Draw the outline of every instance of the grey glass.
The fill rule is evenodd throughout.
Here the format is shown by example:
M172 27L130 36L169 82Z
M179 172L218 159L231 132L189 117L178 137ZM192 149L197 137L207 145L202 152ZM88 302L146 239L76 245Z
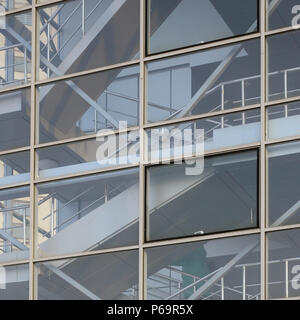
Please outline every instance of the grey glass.
M30 180L30 155L29 151L25 151L27 152L22 152L3 155L0 156L0 186L6 185L10 185L25 182Z
M139 131L133 131L115 135L113 134L91 139L38 149L37 154L38 155L39 167L38 176L42 178L74 174L82 172L86 172L114 167L124 165L139 164Z
M64 1L51 6L39 8L40 28L40 62L39 79L53 77L124 62L139 58L139 15L140 11L139 6L140 0L76 0L72 1Z
M122 68L83 76L42 86L38 88L39 111L39 141L40 143L77 137L95 133L100 130L105 129L118 129L120 125L119 121L126 121L127 127L137 126L139 122L139 66Z
M138 250L132 251L128 251L97 255L39 263L36 266L38 273L38 300L111 300L138 299Z
M268 254L267 272L268 298L272 299L294 297L300 297L300 248L299 250L300 242L300 230L298 229L289 230L269 233L267 236Z
M221 232L258 227L258 157L257 150L207 157L201 160L196 161L193 165L185 163L150 167L147 170L147 240L150 241L169 238L174 238L195 235L202 235L217 232Z
M147 146L145 158L148 162L155 163L162 161L167 161L171 159L185 158L202 155L204 151L219 149L257 142L260 141L260 109L254 109L243 112L238 112L215 117L207 118L159 127L146 130Z
M295 18L295 22L299 23L298 22L297 15L299 11L296 6L299 5L299 1L295 0L279 0L281 1L268 0L268 29L271 30L292 26L294 16Z
M300 105L299 101L290 103L282 104L270 107L267 110L267 120L268 122L267 127L268 131L267 131L269 139L277 139L296 136L300 134L300 129L299 125L300 117Z
M29 300L29 266L26 264L19 264L21 265L4 266L0 266L0 300Z
M0 94L0 151L7 150L27 146L30 144L30 89L22 89L20 90L14 91Z
M300 39L300 31L293 31L272 36L267 39L268 43L268 100L274 100L283 99L298 96L300 95L300 86L298 81L300 74L300 66L299 57L300 51L299 47Z
M247 34L258 31L258 0L245 0L241 1L237 0L172 0L148 0L148 16L148 54L151 54L204 43L221 39L233 37L238 35Z
M0 88L3 87L23 84L29 82L31 77L31 53L32 55L31 38L32 18L31 11L5 16L0 16Z
M21 9L32 4L32 1L30 0L0 0L0 12L4 11L8 11L16 9Z
M91 251L108 248L138 244L139 198L139 176L138 169L129 169L66 180L62 180L38 185L38 232L37 236L38 248L38 255L43 257L48 256L56 256L69 253Z
M258 104L260 103L260 44L258 39L257 39L234 44L165 59L158 60L147 64L148 75L147 84L147 122L155 122L163 120L169 120L199 114L207 113Z
M186 244L152 248L146 250L147 262L147 298L158 300L184 300L188 299L195 300L257 300L261 298L260 293L260 242L259 235L251 235L192 243Z
M269 221L269 225L273 227L283 225L288 225L296 223L300 223L300 216L299 212L300 202L300 197L298 192L300 185L300 176L299 172L300 156L300 142L298 141L282 144L277 144L273 146L269 146L267 150L268 162L268 209L269 213L268 217Z
M19 260L24 260L29 258L29 252L30 212L30 200L29 187L20 187L18 188L4 189L0 191L0 263L3 262Z

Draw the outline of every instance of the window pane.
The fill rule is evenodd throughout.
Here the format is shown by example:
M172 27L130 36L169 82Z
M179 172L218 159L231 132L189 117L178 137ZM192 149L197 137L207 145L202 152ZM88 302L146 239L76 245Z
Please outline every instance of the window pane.
M273 299L291 297L300 297L300 287L299 283L300 273L300 230L298 229L269 233L267 238L268 240L268 268L267 272L268 278L268 298Z
M42 263L37 264L38 274L38 300L45 300L113 300L138 299L138 251L127 251L117 253L96 255L55 261Z
M31 52L31 34L32 20L31 11L14 15L2 16L0 20L1 25L0 30L0 87L16 85L26 83L30 80L31 60L30 62Z
M29 187L19 187L21 188L4 189L0 191L0 262L29 259L29 251L28 249L29 243L30 222Z
M299 1L297 0L282 0L280 1L268 0L269 9L268 26L269 30L271 30L279 28L288 27L292 26L292 21L293 19L299 11L295 11L295 13L292 11L295 6L299 5Z
M39 168L39 172L38 176L42 178L74 174L124 165L134 164L138 164L139 160L139 144L138 131L131 132L114 135L104 136L98 139L91 139L49 147L45 147L38 150Z
M300 197L298 191L300 187L300 174L299 170L300 160L300 141L290 143L280 144L268 147L268 176L269 210L269 225L271 226L288 225L298 223L300 223L300 213L299 209L300 205Z
M0 186L7 185L17 184L22 182L29 181L30 177L30 155L29 151L27 152L22 152L4 155L0 156Z
M163 0L148 0L148 16L149 20L148 27L148 54L160 52L188 46L195 45L257 31L257 24L258 4L258 0L200 0L202 1L194 0Z
M246 236L216 240L212 240L188 244L152 248L147 250L147 298L158 300L181 300L185 299L198 300L255 300L260 299L260 246L259 235L254 235L250 236Z
M269 100L275 100L298 96L300 95L300 85L298 80L300 75L300 68L299 57L300 51L299 47L300 37L300 31L293 31L269 37L268 40L268 52L269 58L268 67L269 71L268 80L268 86L269 90L268 95Z
M39 228L37 238L39 246L39 256L55 256L69 253L89 251L128 245L138 244L139 191L139 180L138 169L132 169L121 171L117 171L67 180L57 181L38 185L39 198L38 213L38 224Z
M248 111L229 114L210 118L206 118L193 121L180 123L157 128L147 129L147 133L148 153L145 158L150 162L155 163L162 160L166 160L174 158L185 158L189 152L186 150L192 149L194 155L199 155L205 151L219 149L257 142L260 141L260 109L254 109ZM189 139L189 133L192 133L191 137Z
M11 149L27 146L30 144L30 89L23 89L21 90L5 93L0 94L0 151ZM1 50L0 53L1 56Z
M39 10L40 24L40 65L39 78L41 79L58 76L119 63L132 60L139 58L139 0L90 0L88 1L77 0L73 1L65 1L52 6L44 7Z
M156 61L148 63L147 67L148 73L148 81L147 122L154 122L223 110L252 105L260 103L260 45L258 40L250 40L233 45L220 47L189 54Z
M276 139L288 137L292 137L300 134L300 129L299 125L300 117L300 105L299 101L291 103L286 104L282 104L272 107L267 108L268 126L268 137L271 139Z
M119 121L126 121L128 127L137 126L139 115L139 67L135 66L119 69L115 69L108 71L78 77L71 80L61 81L39 87L39 137L40 143L77 137L95 133L99 130L106 129L119 129Z
M32 2L31 0L0 0L0 12L5 11L13 10L16 9L20 9L27 6L30 6Z
M0 276L1 280L0 300L29 300L29 269L28 265L24 265L6 266L0 266Z
M187 170L190 166L176 164L150 167L147 171L147 240L154 240L206 234L217 232L257 227L258 201L257 195L258 191L257 150L225 155L205 157L202 172L198 172L194 175L190 175Z

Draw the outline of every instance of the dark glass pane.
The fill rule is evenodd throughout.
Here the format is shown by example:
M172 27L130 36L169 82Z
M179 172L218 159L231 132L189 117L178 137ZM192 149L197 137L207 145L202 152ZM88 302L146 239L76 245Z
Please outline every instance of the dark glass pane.
M186 164L178 164L150 167L147 171L147 240L154 240L187 236L209 234L209 233L257 227L258 200L257 195L258 190L257 157L257 150L204 158L204 167L202 172L198 172L194 175L188 173Z
M200 0L148 0L148 54L150 54L203 43L250 33L257 31L257 24L258 4L258 0Z

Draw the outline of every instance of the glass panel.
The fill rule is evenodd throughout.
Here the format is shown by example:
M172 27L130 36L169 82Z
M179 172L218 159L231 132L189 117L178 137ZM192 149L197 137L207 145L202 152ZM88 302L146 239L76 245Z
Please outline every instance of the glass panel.
M268 126L268 138L272 139L276 139L288 137L292 137L300 134L300 129L299 125L300 117L300 102L299 101L291 103L282 104L272 107L267 108Z
M268 285L268 298L273 299L291 297L300 297L300 249L299 251L300 243L300 230L298 229L269 233L267 238L268 240L268 268L267 272L268 278L267 277Z
M26 83L30 80L31 74L31 38L32 18L31 11L13 15L2 16L0 19L0 89L2 87Z
M260 109L254 109L244 112L235 113L209 118L205 118L189 122L179 123L162 127L153 128L146 131L148 146L148 155L145 157L149 162L154 163L174 158L186 158L192 155L200 155L205 151L230 147L257 142L260 141Z
M11 149L27 146L30 144L30 89L21 89L21 90L5 93L0 94L0 151Z
M296 14L300 12L299 11L295 6L299 5L299 1L297 0L279 0L281 1L268 0L269 9L268 26L269 30L271 30L279 28L288 27L292 26L293 22L293 18L295 17L295 24L297 24L299 19L298 20Z
M32 2L31 0L0 0L0 12L5 11L13 10L16 9L20 9L24 7L29 6L33 3Z
M77 137L95 133L99 130L106 129L118 129L120 125L119 121L126 121L128 127L136 126L139 122L139 66L135 66L119 69L115 69L108 71L78 77L71 80L61 81L39 87L39 137L40 143Z
M138 251L133 251L129 251L89 256L41 263L37 264L38 276L38 300L111 300L138 299Z
M298 191L300 187L300 174L299 170L300 158L300 141L290 143L280 144L268 147L268 182L269 204L269 225L271 226L288 225L298 223L300 223L300 213L299 209L300 205L300 197Z
M258 179L257 150L244 152L215 156L205 157L202 170L193 175L187 171L188 165L184 164L176 164L150 167L147 171L147 241L213 233L217 232L258 227Z
M183 47L200 44L208 42L254 32L258 30L257 22L258 8L258 0L200 0L202 1L194 0L148 0L148 54L151 54Z
M140 0L77 0L73 1L65 1L52 6L44 7L39 10L40 24L40 63L39 78L43 79L105 66L132 60L139 59L139 17L140 11L139 6Z
M0 263L2 262L28 259L29 255L28 245L29 247L30 217L30 200L29 187L18 187L20 188L4 189L0 191Z
M300 75L300 66L299 59L300 51L299 47L300 39L300 31L293 31L269 37L268 40L268 68L269 72L268 79L268 86L269 90L268 95L268 100L274 100L283 99L300 95L300 85L298 80Z
M22 265L8 266L0 266L0 300L29 300L29 268L27 264L20 264Z
M73 174L113 167L121 165L138 164L139 160L139 132L137 131L136 131L114 135L104 136L100 138L81 141L54 146L42 148L38 150L39 168L39 177L43 178L57 176Z
M4 155L0 156L0 186L7 185L11 185L31 180L30 179L30 155L29 151L27 152L22 152L11 154Z
M186 299L197 300L255 300L260 299L260 246L259 235L246 236L206 241L188 244L152 248L147 250L147 298L158 300L182 300Z
M258 39L239 43L234 45L220 47L189 54L151 62L147 64L148 74L148 87L147 122L154 122L223 110L252 105L260 103L260 45Z
M74 179L57 181L38 185L39 198L38 213L38 222L39 230L37 238L39 246L39 256L54 256L71 253L103 249L128 245L134 245L138 243L139 195L139 176L138 169L130 169L111 172L98 175L87 176Z

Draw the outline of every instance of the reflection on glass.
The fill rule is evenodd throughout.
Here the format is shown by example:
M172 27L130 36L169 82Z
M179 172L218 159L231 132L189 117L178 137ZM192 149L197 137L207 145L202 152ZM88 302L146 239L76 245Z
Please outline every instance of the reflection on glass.
M91 139L54 146L42 148L38 150L39 168L38 176L42 178L57 176L74 174L124 165L138 164L139 160L139 131L133 131L114 135L102 136L95 139Z
M23 13L9 15L0 17L0 87L8 86L26 83L30 80L31 63L30 59L31 55L31 36L32 20L31 11Z
M267 108L268 132L268 137L271 139L276 139L288 137L292 137L300 134L299 122L300 120L300 105L299 101L290 103L282 104Z
M65 1L58 3L53 6L43 7L39 9L40 25L40 66L39 78L42 79L86 70L119 63L139 58L139 0L76 0L72 1Z
M0 0L0 12L12 10L17 9L21 9L32 4L32 1L30 0Z
M269 215L269 225L271 226L288 225L296 223L300 223L300 197L298 192L300 185L300 174L299 170L300 158L300 141L290 143L280 144L268 147L268 199L269 203L268 207Z
M251 236L246 236L206 241L188 244L152 248L147 250L147 298L158 300L181 300L185 299L196 300L256 300L260 299L260 246L259 235L253 235Z
M148 54L151 54L183 47L200 44L208 42L254 32L258 30L257 22L258 4L258 0L200 0L148 0Z
M200 114L257 104L260 102L260 45L258 40L250 40L233 45L220 47L189 54L156 61L152 62L147 65L148 75L148 88L147 117L147 122L156 122L162 120L166 120L185 117L191 115Z
M299 11L297 11L293 12L293 8L298 5L299 5L299 1L297 0L279 0L281 1L268 0L268 14L269 12L268 21L268 29L271 30L279 28L289 27L292 26L292 21L293 19Z
M29 235L30 227L30 208L29 187L20 187L18 188L0 190L0 262L16 260L23 260L28 258Z
M16 91L5 93L0 94L0 150L6 150L13 149L21 147L28 146L30 142L30 89L22 89ZM1 50L0 53L1 56Z
M38 276L38 300L130 300L138 300L138 251L129 251L89 256L41 263L37 264Z
M28 265L19 264L21 265L7 266L0 266L0 300L29 300L29 269Z
M300 95L300 86L298 81L300 74L300 67L299 56L300 52L299 48L300 38L300 31L294 31L272 36L268 38L268 69L269 73L268 78L268 100L274 100L283 99Z
M268 261L267 265L268 269L267 271L268 279L268 298L270 299L294 297L300 297L300 252L299 248L300 244L300 230L298 229L291 230L269 233L267 238L268 240Z
M39 87L39 137L40 143L77 137L95 133L99 130L106 129L118 129L120 125L119 121L126 121L129 128L138 125L139 111L139 66L134 66L120 69L119 68L108 71L78 77L71 80L61 81L52 84Z
M4 155L0 156L0 186L5 185L10 185L19 183L29 181L30 177L30 155L29 151L25 152L22 152Z
M133 245L138 243L139 178L137 169L123 170L66 180L64 180L42 184L38 186L39 197L38 208L38 232L37 239L39 246L39 256L55 256L69 253L96 250L127 245Z
M196 161L194 165L177 164L149 167L147 172L147 241L195 235L200 235L217 232L257 227L258 197L258 181L257 150L224 155L205 157L202 164ZM191 171L201 165L203 170L192 175L187 174L188 167Z
M187 153L185 146L189 151L190 147L195 153L194 155L199 155L199 148L201 152L211 150L242 145L260 141L260 109L255 109L242 112L232 113L214 117L201 119L193 121L180 123L146 130L147 135L148 153L145 158L152 163L156 163L158 159L163 160L186 157ZM191 131L191 136L188 135Z

